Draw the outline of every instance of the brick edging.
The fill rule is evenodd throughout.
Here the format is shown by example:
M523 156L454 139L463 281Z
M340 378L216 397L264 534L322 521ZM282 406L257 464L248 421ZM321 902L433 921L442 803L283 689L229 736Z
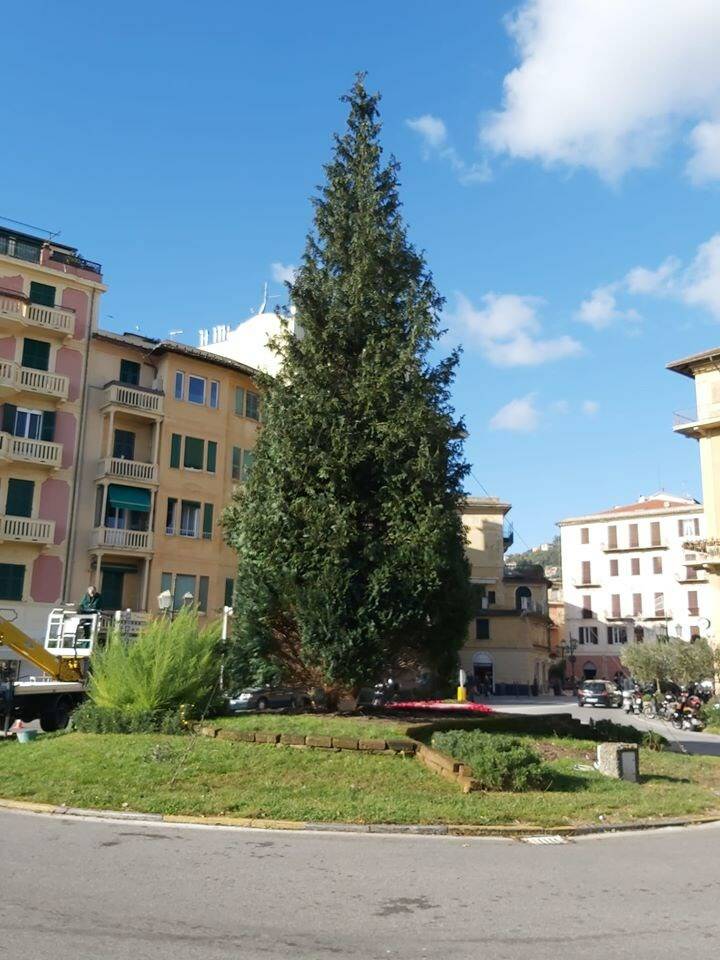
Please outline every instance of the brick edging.
M242 731L224 727L219 727L208 724L201 724L196 727L198 735L217 739L238 742L307 747L313 749L349 750L376 753L386 753L414 755L419 745L417 741L409 737L373 738L358 738L350 736L342 736L284 733L276 733L265 731Z
M79 808L25 801L0 799L0 808L41 815L62 816L110 820L161 823L172 825L196 825L267 830L356 833L369 835L384 834L396 835L496 837L518 839L529 836L555 835L571 837L623 832L642 831L720 823L720 813L709 816L647 820L614 824L567 826L501 825L451 824L365 824L336 822L296 821L218 816L169 815L87 808Z

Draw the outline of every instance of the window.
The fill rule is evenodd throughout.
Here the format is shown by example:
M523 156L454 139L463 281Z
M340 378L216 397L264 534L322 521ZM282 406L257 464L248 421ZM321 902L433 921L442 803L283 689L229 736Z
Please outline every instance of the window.
M242 481L246 483L254 460L254 452L246 450L243 453L243 458Z
M219 405L219 388L220 386L218 381L212 380L214 381L210 381L209 406L214 409L217 409Z
M608 526L608 548L617 548L617 527L613 525Z
M245 415L245 390L241 387L235 387L235 411L236 415L243 416Z
M260 417L260 400L259 395L248 390L246 400L246 417L254 420L259 421Z
M21 479L10 478L7 483L7 492L5 513L10 516L29 518L32 516L32 512L35 482Z
M205 613L207 612L208 602L209 580L208 576L200 576L199 581L197 599L197 603L199 611Z
M0 563L0 599L5 600L22 601L23 597L25 570L25 565L6 563Z
M699 518L691 518L687 519L678 519L678 532L681 537L686 537L699 536Z
M24 338L21 364L23 367L45 371L49 371L50 344L49 342L37 340L29 338Z
M113 457L119 459L130 460L134 460L135 444L135 432L119 429L115 429L114 433L113 452Z
M515 606L516 610L525 610L529 609L532 595L530 589L524 585L516 589L515 596Z
M698 591L688 591L688 614L691 616L699 616Z
M187 501L181 501L180 522L180 536L192 538L198 537L199 529L200 507L200 503Z
M586 545L584 544L589 544L589 528L583 527L580 531L581 541L580 539L581 544Z
M176 574L173 595L173 609L178 610L187 604L194 603L196 594L196 579L195 575Z
M588 561L582 561L582 584L592 584L591 569L591 563Z
M610 577L614 577L618 576L618 559L610 559Z
M166 535L174 535L175 531L177 507L177 498L168 498L167 504L166 523Z
M174 398L177 400L183 400L184 394L184 373L180 371L175 372L174 391Z
M488 591L487 596L488 601L488 605L495 605L496 601L496 591Z
M653 557L653 574L657 575L661 575L663 571L662 566L662 557Z
M665 612L664 595L663 593L657 593L657 591L654 595L654 610L656 616L664 616Z
M217 443L214 441L207 441L207 451L206 470L211 473L216 473L217 449Z
M43 429L42 431L43 412L20 408L15 408L15 413L14 422L10 431L14 436L19 437L38 440L42 438Z
M205 445L203 439L191 437L185 437L184 452L184 458L183 463L186 468L199 470L203 470L204 466L204 451Z
M627 644L627 629L623 626L608 626L608 644Z
M642 614L642 595L636 592L633 596L633 615L638 616Z
M475 640L486 640L490 639L490 620L483 618L477 618L476 623Z
M181 448L181 436L177 434L172 434L171 441L170 464L170 468L180 468Z
M621 600L620 595L611 595L611 615L615 618L619 618L621 615Z
M631 558L631 575L636 576L640 575L640 558Z
M172 573L166 572L161 573L161 581L160 588L161 592L172 591Z
M119 379L121 383L133 386L138 386L140 382L140 377L141 367L139 363L121 358L120 365L120 372Z
M690 642L693 643L698 640L701 636L700 629L696 626L691 626L690 631Z
M656 546L661 545L660 522L656 521L651 522L651 545Z
M30 285L29 299L31 303L37 304L49 307L55 307L56 288L54 286L32 281Z
M641 626L636 626L634 629L634 637L636 643L644 643L644 628Z
M592 599L590 595L584 595L582 599L582 615L583 619L593 619L592 603Z
M685 580L698 580L697 571L695 567L687 566L685 568Z
M233 482L239 482L241 478L242 460L242 449L238 447L232 447L232 454L231 477Z
M212 539L213 523L213 504L209 503L204 505L203 512L203 539Z
M234 588L234 580L231 578L225 578L224 601L224 605L228 607L232 607L233 602Z
M597 645L599 641L598 638L598 630L597 626L593 626L589 627L579 627L579 644L583 645L588 644L592 644Z
M638 547L639 541L638 524L629 524L629 547Z
M188 375L188 394L187 396L188 402L201 405L205 403L205 395L206 383L205 379L200 377Z

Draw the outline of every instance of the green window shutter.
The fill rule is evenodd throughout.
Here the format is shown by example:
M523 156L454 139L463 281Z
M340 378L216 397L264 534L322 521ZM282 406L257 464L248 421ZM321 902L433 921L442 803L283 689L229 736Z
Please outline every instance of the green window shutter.
M172 587L172 573L164 572L161 575L160 592L171 591Z
M41 432L40 439L49 442L53 442L55 435L56 415L55 411L45 411L42 413L41 426Z
M181 435L176 434L172 434L171 441L170 466L172 468L180 468L181 443Z
M207 455L206 468L209 473L216 473L217 447L217 443L214 441L207 441Z
M232 455L231 478L233 482L239 482L241 477L242 457L242 450L238 447L232 447Z
M204 451L205 443L203 439L185 436L184 460L183 463L186 468L204 470Z
M54 286L32 281L30 285L29 299L32 303L49 307L55 307L55 302L56 289Z
M248 476L254 461L254 451L245 450L243 454L243 463L242 478L243 482L247 482Z
M260 417L260 399L258 394L248 391L246 405L246 417L254 420L259 421Z
M245 416L245 390L241 387L235 387L235 413L240 416Z
M213 503L205 503L203 511L203 539L212 539L213 523Z
M10 434L14 434L17 407L9 403L4 403L2 410L2 419L0 427L2 431Z
M23 593L25 572L25 566L17 564L0 563L0 599L5 600L22 601L23 597Z
M120 374L119 378L121 383L133 386L139 386L140 378L141 367L139 363L121 358L120 365Z
M24 367L45 371L49 371L50 342L36 340L29 338L24 338L21 365Z
M225 606L231 607L233 603L234 587L234 580L231 578L225 578L224 603Z
M199 610L206 613L208 606L209 578L206 576L199 576L198 594L197 601Z
M6 514L12 516L28 518L32 516L32 510L34 490L35 483L32 481L10 478L7 485Z

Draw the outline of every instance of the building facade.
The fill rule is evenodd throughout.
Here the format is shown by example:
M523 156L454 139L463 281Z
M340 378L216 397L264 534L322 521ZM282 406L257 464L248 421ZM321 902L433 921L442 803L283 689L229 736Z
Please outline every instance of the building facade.
M547 691L550 657L547 594L548 584L541 566L511 569L504 565L504 553L512 543L512 529L505 520L511 505L489 498L467 498L463 512L463 518L467 539L467 554L475 596L475 614L470 623L467 641L460 653L461 666L479 689L500 694L542 692Z
M91 332L96 322L100 298L105 289L100 265L81 257L76 249L21 232L0 228L0 606L15 609L18 627L36 637L44 636L47 613L64 598L69 578L69 543L77 509L76 483L81 426L84 415L85 381Z
M570 653L575 679L605 678L614 680L624 674L619 655L627 643L652 642L663 635L689 640L694 636L707 634L708 584L702 571L698 572L693 555L684 548L688 538L702 536L704 529L703 507L691 498L672 496L662 491L632 503L595 514L560 521L565 620L563 642Z
M90 582L100 589L104 611L125 610L157 614L160 594L169 591L175 609L192 600L207 617L217 616L231 602L237 563L236 554L225 544L217 521L250 467L260 418L260 399L253 378L253 368L173 342L98 331L92 337L87 389L88 396L83 465L80 482L82 508L74 531L72 597L77 602Z
M682 436L698 441L699 448L705 521L705 529L701 536L688 537L686 544L688 554L693 556L691 562L708 581L708 610L706 615L709 620L707 635L714 645L720 644L720 349L713 349L668 364L668 369L692 379L695 387L696 405L694 409L676 413L674 417L674 431Z

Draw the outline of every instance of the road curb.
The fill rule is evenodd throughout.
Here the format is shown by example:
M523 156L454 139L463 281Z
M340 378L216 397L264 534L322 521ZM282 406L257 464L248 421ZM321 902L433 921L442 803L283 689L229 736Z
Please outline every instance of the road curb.
M530 824L500 825L462 824L366 824L335 822L297 821L219 816L167 815L129 811L71 807L26 801L19 801L0 798L0 808L28 813L76 817L80 819L98 819L128 821L162 822L171 825L196 825L264 830L351 833L355 834L476 837L518 839L530 836L558 835L565 837L575 837L637 831L646 831L720 823L720 815L650 820L621 823L608 823L573 826L560 825L542 827Z

